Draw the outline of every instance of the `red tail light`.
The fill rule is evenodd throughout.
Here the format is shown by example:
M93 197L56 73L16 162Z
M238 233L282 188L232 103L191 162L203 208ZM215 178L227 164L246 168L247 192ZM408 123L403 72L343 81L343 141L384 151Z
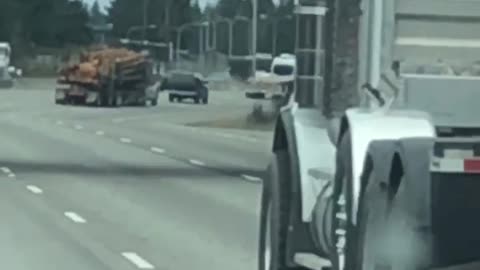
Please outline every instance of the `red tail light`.
M465 159L464 162L464 171L467 172L480 172L480 159Z

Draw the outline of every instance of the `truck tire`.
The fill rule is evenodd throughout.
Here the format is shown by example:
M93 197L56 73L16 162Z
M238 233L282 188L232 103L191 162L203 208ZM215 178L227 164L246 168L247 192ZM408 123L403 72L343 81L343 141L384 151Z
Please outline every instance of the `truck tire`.
M194 102L195 104L199 104L200 102L200 97L196 96L198 97L194 97Z
M286 263L287 244L286 242L288 226L288 219L290 210L289 201L290 190L288 183L290 174L289 157L287 150L280 150L275 153L273 160L269 167L269 178L265 180L262 193L261 204L258 259L258 270L299 270L304 269L299 267L289 267Z
M171 94L169 94L169 102L172 103L175 101L175 96Z
M123 97L119 94L117 94L115 98L115 102L114 106L119 107L123 105Z
M208 90L208 88L204 87L203 86L202 96L201 100L203 104L208 104L209 95Z
M103 98L101 94L99 93L97 96L95 103L95 106L100 107L104 105Z
M157 97L151 100L151 106L157 106L158 102L158 97Z

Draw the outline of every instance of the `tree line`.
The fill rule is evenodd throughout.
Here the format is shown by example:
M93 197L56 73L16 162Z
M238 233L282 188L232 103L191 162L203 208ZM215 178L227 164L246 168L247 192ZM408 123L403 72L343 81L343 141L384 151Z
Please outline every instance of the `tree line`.
M129 38L143 38L144 31L131 31L133 26L142 26L146 17L147 25L153 25L157 27L148 29L146 34L149 40L176 42L177 28L188 23L206 21L217 21L221 18L226 18L235 21L234 28L233 53L237 55L245 55L249 53L251 35L249 22L234 19L240 17L251 19L252 15L252 1L221 0L214 6L208 6L202 11L197 0L114 0L108 12L110 21L114 26L113 35L118 38L125 38L129 32ZM284 52L293 52L294 25L293 12L293 0L279 6L275 6L272 0L258 0L258 12L262 15L258 25L258 52L271 53L274 48L277 53ZM228 53L229 31L228 23L217 23L217 49L226 54ZM198 31L185 31L182 37L182 44L186 44L188 49L194 51L198 46L199 38ZM273 33L276 28L276 40Z
M27 50L33 47L63 47L72 44L88 44L92 38L90 31L87 26L89 18L89 13L85 5L79 0L0 0L0 41L6 41L10 42L15 46L17 51L23 49Z
M251 18L252 14L251 1L227 0L219 0L217 6L208 6L202 11L199 6L198 0L113 0L110 7L105 13L101 12L97 2L91 9L82 0L0 0L0 41L9 41L15 46L16 50L30 50L37 47L58 48L69 46L81 46L91 44L94 40L94 34L90 25L102 23L110 23L114 26L110 36L115 39L124 38L131 27L143 25L145 16L148 24L157 26L147 30L147 39L158 41L175 41L178 27L190 22L211 21L220 17L234 19L239 16ZM287 19L292 13L293 5L292 0L285 5L276 7L271 0L258 0L258 9L263 19L259 19L258 38L258 51L268 53L276 46L278 52L293 52L293 18ZM236 20L234 32L234 54L247 54L250 46L250 32L248 22ZM217 49L228 54L228 24L217 23ZM184 43L194 47L199 38L191 33L186 33ZM135 31L131 33L132 38L140 38L143 31ZM276 42L272 33L274 25L278 28Z

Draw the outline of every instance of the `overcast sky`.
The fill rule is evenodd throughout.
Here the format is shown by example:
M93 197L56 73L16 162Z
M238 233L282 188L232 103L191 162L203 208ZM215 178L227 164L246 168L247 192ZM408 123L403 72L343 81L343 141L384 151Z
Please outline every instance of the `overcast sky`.
M198 0L201 7L202 8L208 3L215 3L218 1L216 0ZM108 6L111 0L98 0L98 1L102 7ZM90 5L94 3L96 1L94 0L82 0L85 2L89 4ZM140 1L138 0L130 0L133 1Z

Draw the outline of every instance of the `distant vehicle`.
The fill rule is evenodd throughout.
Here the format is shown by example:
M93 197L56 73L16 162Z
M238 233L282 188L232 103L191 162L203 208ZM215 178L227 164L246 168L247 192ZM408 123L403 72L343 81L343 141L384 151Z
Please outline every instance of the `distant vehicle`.
M161 90L169 92L169 101L172 102L176 101L180 102L185 99L190 98L197 104L201 102L204 104L208 104L209 94L209 90L206 85L208 82L204 79L202 75L197 73L180 71L175 71L165 78L161 86Z
M14 81L13 77L17 77L17 72L15 68L10 66L10 62L11 48L9 43L5 42L0 42L0 87L2 87L9 88L13 86Z
M296 56L289 54L281 54L273 59L270 69L270 72L257 72L255 77L250 80L251 84L256 86L256 88L267 89L269 90L254 90L246 93L246 98L257 99L274 99L287 96L292 89L296 70Z

